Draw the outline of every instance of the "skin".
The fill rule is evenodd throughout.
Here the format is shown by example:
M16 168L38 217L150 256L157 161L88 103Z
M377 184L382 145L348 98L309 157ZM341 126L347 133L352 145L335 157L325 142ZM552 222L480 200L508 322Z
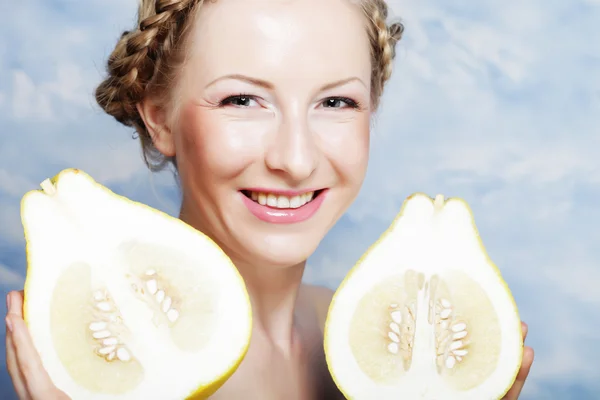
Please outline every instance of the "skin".
M249 352L237 371L212 398L218 399L328 399L343 398L333 384L326 367L322 343L325 318L333 292L328 289L301 283L306 260L356 197L364 179L369 153L369 123L374 111L370 104L370 53L363 12L345 0L311 0L276 2L270 0L206 2L199 15L188 51L189 59L181 72L175 92L178 102L165 109L149 98L138 107L158 149L167 156L177 156L183 199L180 217L215 240L233 260L245 280L253 305L254 325ZM52 384L33 346L22 316L23 291L9 293L6 338L8 368L20 399L63 399L67 397ZM254 217L241 201L239 190L252 187L301 190L328 188L327 197L317 214L307 221L289 225L266 223ZM526 346L521 371L506 399L517 400L533 361L533 350ZM264 84L226 77L230 73L261 80ZM250 96L221 105L221 100L241 93ZM335 100L336 96L351 98L349 102ZM523 336L527 336L527 326L523 323Z

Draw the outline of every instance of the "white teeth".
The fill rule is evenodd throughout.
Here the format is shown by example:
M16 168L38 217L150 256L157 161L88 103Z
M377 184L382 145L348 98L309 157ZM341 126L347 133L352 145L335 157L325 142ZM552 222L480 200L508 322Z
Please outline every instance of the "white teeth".
M262 205L267 205L271 207L283 209L294 208L298 208L304 205L312 200L314 196L314 192L309 192L299 195L291 197L269 193L251 192L249 197L256 202Z
M279 196L277 200L277 208L290 208L290 200L288 197L280 196Z
M301 196L295 196L290 199L290 208L297 208L301 206L303 204Z
M259 193L258 196L258 203L262 205L266 205L267 201L267 196L263 193Z
M278 201L276 196L272 194L268 194L267 199L267 205L271 207L277 207Z

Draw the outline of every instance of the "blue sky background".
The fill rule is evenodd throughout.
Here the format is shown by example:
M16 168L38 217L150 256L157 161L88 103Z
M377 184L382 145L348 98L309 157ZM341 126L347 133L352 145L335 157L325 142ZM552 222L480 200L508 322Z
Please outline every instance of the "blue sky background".
M597 200L600 190L600 0L530 0L526 2L415 0L391 1L393 14L404 19L407 34L399 45L395 73L387 88L374 130L372 157L367 180L359 199L328 236L309 263L306 280L335 288L355 261L386 228L406 196L416 191L462 197L471 203L484 243L514 292L523 319L530 324L529 343L536 349L536 361L522 399L600 399L600 213ZM135 0L29 0L4 6L9 15L0 26L0 292L22 288L25 268L24 242L19 213L20 196L65 167L79 167L119 193L175 214L178 202L177 191L169 174L151 175L144 169L137 140L96 106L92 94L104 68L105 60L121 31L134 23ZM4 366L4 348L0 352L0 398L10 400L14 396Z

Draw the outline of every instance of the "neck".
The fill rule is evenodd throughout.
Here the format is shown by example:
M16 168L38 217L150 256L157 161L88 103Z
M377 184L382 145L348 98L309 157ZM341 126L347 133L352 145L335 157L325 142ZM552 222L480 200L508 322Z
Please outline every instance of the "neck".
M287 268L265 265L251 265L239 260L232 259L245 282L252 304L255 333L265 337L276 344L286 345L292 342L294 335L294 328L296 304L305 264L303 263Z
M294 342L296 304L305 266L305 262L292 266L286 267L264 264L259 264L246 262L208 230L203 228L202 219L195 213L183 208L180 213L179 218L208 236L229 256L243 278L251 301L253 316L253 338L268 340L278 347L287 352Z

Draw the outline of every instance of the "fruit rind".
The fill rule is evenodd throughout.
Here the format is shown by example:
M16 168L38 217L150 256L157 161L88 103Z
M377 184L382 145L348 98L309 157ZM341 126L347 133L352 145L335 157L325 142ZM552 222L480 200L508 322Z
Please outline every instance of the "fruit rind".
M477 245L487 263L493 270L504 290L507 294L511 309L510 312L518 318L519 314L517 306L511 291L497 266L491 259L484 245L476 225L472 210L468 203L464 200L456 197L444 199L438 196L434 199L422 192L416 192L406 198L402 205L400 210L395 217L392 222L373 244L371 244L345 276L341 283L333 295L328 310L328 316L337 306L337 301L342 291L346 288L347 284L361 268L364 262L370 255L372 251L380 245L397 226L404 216L407 208L415 200L427 200L436 208L440 207L440 199L443 199L443 207L453 202L459 203L469 215L469 220L471 228L475 234ZM340 382L340 378L332 366L332 362L330 354L328 350L331 340L336 340L331 336L332 327L331 329L332 318L327 318L325 322L324 331L324 341L325 355L329 371L335 384L345 397L349 399L353 398L351 393L347 393L344 387ZM512 376L511 382L515 381L522 362L522 350L521 355ZM502 398L511 389L512 383L505 388L503 394L497 398ZM521 328L519 326L518 336L520 339L521 350L523 348L523 344Z

